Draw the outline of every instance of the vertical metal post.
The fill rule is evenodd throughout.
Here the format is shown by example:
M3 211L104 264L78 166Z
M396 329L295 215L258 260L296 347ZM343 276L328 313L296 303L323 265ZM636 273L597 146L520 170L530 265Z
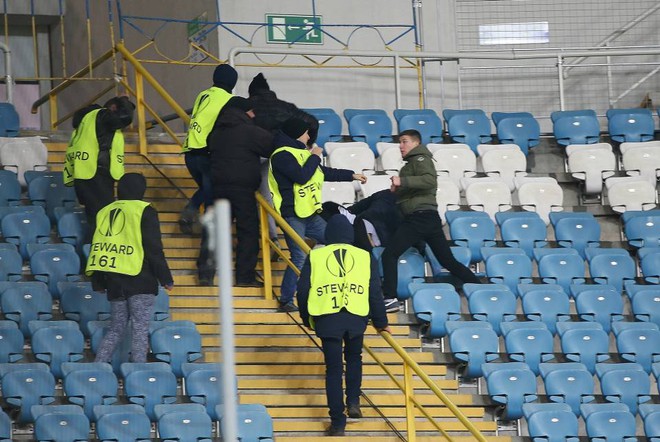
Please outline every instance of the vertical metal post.
M216 0L217 21L216 26L217 32L218 54L218 58L222 60L221 52L220 54L221 48L221 28L220 24L221 20L220 10L221 6L220 7L221 0Z
M11 60L11 51L8 45L0 41L0 50L2 50L4 54L5 70L5 80L6 88L7 102L13 104L13 82Z
M219 306L219 321L221 333L222 357L222 377L223 399L222 439L227 442L233 442L238 440L237 423L237 397L235 381L236 377L235 362L234 323L232 289L233 285L232 264L232 243L230 203L226 200L217 200L213 207L214 215L213 223L215 227L213 234L208 241L215 241L215 253L218 270Z
M557 58L558 80L560 106L560 110L563 111L565 110L565 96L564 89L563 66L563 56L558 54Z
M50 94L48 98L49 99L50 121L50 125L52 131L57 130L58 111L57 108L57 94Z
M461 59L457 60L457 77L458 95L458 99L459 109L463 109L462 98L462 90L461 73L460 60Z
M144 99L144 90L143 77L140 71L136 70L135 72L136 86L137 115L138 125L138 146L139 150L142 155L147 155L146 123Z
M609 108L611 108L615 105L613 98L613 77L612 73L611 56L606 56L607 72L608 95ZM604 45L609 47L609 42Z
M401 108L401 101L400 78L400 60L397 55L393 55L394 61L395 86L395 108L397 109Z

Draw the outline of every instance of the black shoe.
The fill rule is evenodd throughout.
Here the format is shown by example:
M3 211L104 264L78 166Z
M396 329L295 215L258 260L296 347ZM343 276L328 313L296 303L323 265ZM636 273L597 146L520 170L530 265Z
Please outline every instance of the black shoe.
M263 282L262 282L255 280L253 281L246 281L236 282L234 286L237 287L248 287L259 288L263 288L264 286Z
M358 419L363 417L362 414L359 404L352 404L347 407L347 413L349 418Z
M341 428L335 427L331 425L326 429L325 434L327 436L345 436L345 428Z
M214 275L199 275L198 278L198 282L200 286L213 286Z
M395 298L391 298L393 299L386 299L384 300L385 308L386 312L389 313L397 312L401 310L401 308L402 304Z
M182 212L178 221L181 232L185 234L193 234L193 227L199 214L198 210L192 208L186 207Z
M289 313L291 312L295 312L299 310L297 306L296 307L292 300L291 302L285 303L280 303L280 304L278 308L278 312L285 312Z

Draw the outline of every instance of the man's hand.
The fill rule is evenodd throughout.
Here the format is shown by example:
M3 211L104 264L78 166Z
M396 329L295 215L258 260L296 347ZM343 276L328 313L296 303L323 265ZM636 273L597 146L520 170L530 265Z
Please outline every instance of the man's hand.
M168 291L171 291L173 289L174 285L173 283L169 283L171 284L166 284L162 286Z
M322 149L316 145L314 145L310 150L310 152L314 155L316 155L322 158L323 156L323 149Z
M385 332L389 334L391 334L391 330L389 326L387 326L383 328L377 328L375 329L379 332Z
M353 174L352 176L354 180L358 180L359 182L363 184L367 182L367 178L365 175L361 174Z
M401 180L399 176L392 176L390 179L393 187L395 188L401 186Z

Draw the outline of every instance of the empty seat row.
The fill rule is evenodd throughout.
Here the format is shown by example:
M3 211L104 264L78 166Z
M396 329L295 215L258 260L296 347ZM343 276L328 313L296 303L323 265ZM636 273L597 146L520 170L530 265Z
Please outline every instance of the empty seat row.
M41 170L47 170L47 165L48 155L47 148L38 136L30 137L20 137L12 138L10 134L9 137L0 137L0 164L3 169L13 171L17 176L21 186L26 187L27 185L26 177L24 175L26 171ZM0 113L2 112L0 106ZM0 134L2 133L0 127Z

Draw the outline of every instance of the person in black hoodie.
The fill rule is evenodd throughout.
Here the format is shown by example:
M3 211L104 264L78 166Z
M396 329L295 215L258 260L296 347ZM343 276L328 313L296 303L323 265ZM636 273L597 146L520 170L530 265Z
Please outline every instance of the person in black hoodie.
M237 244L236 253L235 286L263 286L256 279L256 269L259 247L259 225L257 205L255 194L261 184L261 158L268 158L273 151L272 142L273 138L270 132L255 125L250 104L247 99L240 97L233 97L226 105L217 120L209 139L211 167L211 177L214 199L228 199L231 205L232 216L236 221ZM213 265L207 262L199 264L200 283L211 284L215 270Z
M336 214L329 219L325 232L325 247L314 249L305 260L297 286L297 297L300 308L300 316L305 326L316 331L317 336L321 339L326 369L326 393L331 424L326 431L327 436L344 436L346 422L345 407L350 418L362 418L359 402L361 393L362 367L361 353L364 335L369 318L377 331L390 332L384 306L376 260L370 253L353 246L353 228L347 218ZM342 353L346 362L346 404L344 400L342 384L343 372Z
M98 291L105 291L111 304L111 324L98 349L95 362L110 362L115 349L127 330L129 318L132 325L131 362L145 362L148 350L149 325L152 315L154 302L160 284L168 290L173 289L173 279L164 255L157 210L142 200L146 189L146 179L139 173L127 173L119 180L117 188L118 200L101 209L97 217L97 228L94 233L85 274L91 275L94 289ZM144 253L140 261L140 252Z

